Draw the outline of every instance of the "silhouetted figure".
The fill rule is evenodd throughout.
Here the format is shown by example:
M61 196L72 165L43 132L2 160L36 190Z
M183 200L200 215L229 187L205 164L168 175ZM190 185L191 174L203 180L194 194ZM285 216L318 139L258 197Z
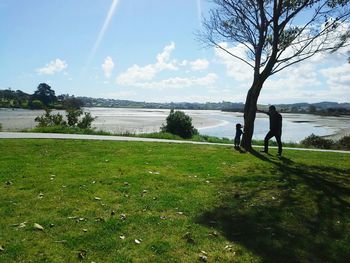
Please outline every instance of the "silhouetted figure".
M240 144L241 136L243 133L242 129L242 125L238 123L237 125L236 123L236 132L234 140L234 144L235 148L239 148Z
M266 135L264 141L264 149L262 152L268 153L268 144L269 140L273 137L275 137L278 145L278 155L281 156L282 152L282 144L281 140L282 128L282 116L276 110L275 105L274 107L273 105L269 107L269 111L267 112L258 110L258 112L261 112L266 114L269 115L270 126L270 130L269 131Z

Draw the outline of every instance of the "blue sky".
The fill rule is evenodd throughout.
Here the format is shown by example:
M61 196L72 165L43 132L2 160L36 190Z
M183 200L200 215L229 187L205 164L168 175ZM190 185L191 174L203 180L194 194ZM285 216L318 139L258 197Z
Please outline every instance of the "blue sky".
M41 82L49 83L57 94L67 93L79 96L85 96L160 102L181 101L201 102L212 101L226 101L243 102L251 80L251 72L236 60L213 48L205 48L197 41L194 33L200 28L200 18L209 8L208 2L203 0L101 0L97 1L85 0L0 0L0 89L8 88L17 89L32 93ZM314 102L327 100L343 102L350 101L348 88L350 84L350 67L346 61L345 50L334 54L325 54L280 73L266 83L259 99L260 103ZM240 52L240 46L227 46L236 52Z

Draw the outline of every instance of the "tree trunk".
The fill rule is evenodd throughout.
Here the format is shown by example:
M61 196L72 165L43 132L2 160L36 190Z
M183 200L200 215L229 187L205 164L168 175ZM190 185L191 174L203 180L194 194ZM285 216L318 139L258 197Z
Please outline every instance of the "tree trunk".
M254 81L251 87L248 92L246 99L244 111L244 132L242 141L241 145L246 151L251 152L252 150L252 139L254 131L254 124L256 116L257 105L257 101L263 84L263 81L258 79L259 80L254 80Z

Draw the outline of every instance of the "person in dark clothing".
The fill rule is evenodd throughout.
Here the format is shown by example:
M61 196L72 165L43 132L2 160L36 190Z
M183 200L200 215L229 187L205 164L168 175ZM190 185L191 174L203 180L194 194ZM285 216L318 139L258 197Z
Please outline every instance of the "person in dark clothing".
M266 135L264 141L264 149L262 152L268 153L268 144L269 140L273 137L275 137L278 145L278 156L282 156L282 144L281 140L282 130L282 116L276 110L275 105L274 107L273 105L269 107L269 111L267 112L258 110L258 112L261 112L266 114L269 115L270 129L268 133Z
M236 132L235 136L234 141L235 148L238 148L240 146L240 142L241 136L243 133L242 129L242 125L238 123L237 125L236 123Z

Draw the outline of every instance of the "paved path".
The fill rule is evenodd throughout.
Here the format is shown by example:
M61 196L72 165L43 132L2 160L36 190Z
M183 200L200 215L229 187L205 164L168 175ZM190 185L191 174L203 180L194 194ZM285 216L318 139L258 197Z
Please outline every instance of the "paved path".
M130 141L153 142L170 143L191 144L208 145L233 146L232 144L213 143L203 142L188 141L172 140L163 139L143 138L136 137L116 136L92 135L70 134L46 133L33 133L11 132L0 132L0 139L18 139L22 138L23 139L69 139L92 140L120 141ZM282 149L295 150L310 151L325 152L350 153L350 151L332 150L315 149L301 148L297 148L285 147ZM261 148L262 146L254 145L253 147ZM270 146L270 148L278 148L276 147Z

